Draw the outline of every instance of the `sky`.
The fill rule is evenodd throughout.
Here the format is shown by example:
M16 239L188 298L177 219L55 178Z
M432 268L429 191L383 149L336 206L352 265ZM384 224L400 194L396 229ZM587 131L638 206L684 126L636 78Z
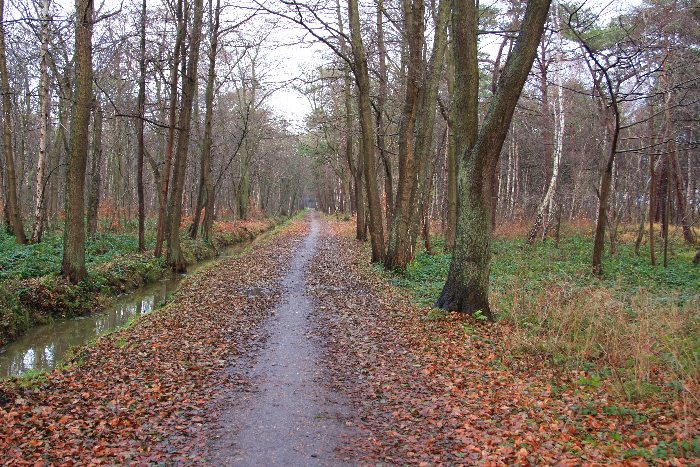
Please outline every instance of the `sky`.
M311 70L325 61L330 53L326 46L318 43L302 45L299 40L305 35L301 27L280 21L269 35L263 58L263 65L266 74L265 81L269 87L277 89L265 102L276 114L290 123L292 132L303 132L305 116L312 110L309 102L301 93L294 89L305 71ZM586 5L593 10L604 11L604 16L613 16L623 10L642 3L642 0L587 0ZM126 5L133 0L98 0L97 4L108 10L118 9L120 5ZM255 0L240 0L233 3L239 12L251 7ZM74 8L73 0L54 0L67 12L72 12ZM148 0L149 4L161 4L161 0ZM275 0L267 0L267 5L275 5ZM484 47L489 48L488 43L483 43Z

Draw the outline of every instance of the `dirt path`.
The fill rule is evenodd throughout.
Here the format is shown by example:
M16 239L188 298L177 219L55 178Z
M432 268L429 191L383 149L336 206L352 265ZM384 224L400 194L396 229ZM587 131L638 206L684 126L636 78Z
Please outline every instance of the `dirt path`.
M306 295L306 275L309 265L317 250L317 241L322 222L312 211L309 234L293 255L288 271L281 281L282 295L273 316L267 321L261 334L265 339L264 346L259 352L247 355L228 371L234 379L243 380L249 384L234 386L233 392L225 394L219 403L223 408L213 428L207 458L209 463L221 465L340 465L348 462L336 457L335 450L342 438L350 432L344 421L351 415L348 407L329 391L320 359L322 343L312 335L312 324L308 319L314 308L311 298Z

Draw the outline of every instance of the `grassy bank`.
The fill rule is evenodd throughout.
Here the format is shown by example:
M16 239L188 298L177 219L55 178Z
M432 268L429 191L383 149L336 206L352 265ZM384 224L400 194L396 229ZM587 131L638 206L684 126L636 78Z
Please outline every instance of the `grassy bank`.
M86 258L88 277L77 285L70 284L58 276L62 255L62 237L60 232L51 233L38 245L16 245L13 238L4 233L0 233L0 346L20 335L29 327L58 318L77 316L98 310L113 296L131 291L163 277L169 272L163 259L153 257L152 250L154 245L153 228L148 228L146 242L148 253L138 253L136 232L128 227L121 233L104 232L87 241ZM258 221L222 221L215 224L213 237L210 242L191 239L183 233L182 240L182 250L187 262L191 264L217 256L219 251L235 244L250 240L280 223L282 219L267 219Z
M576 233L562 238L559 248L552 241L524 247L524 237L499 237L495 240L491 276L491 302L503 333L505 348L513 354L540 355L559 365L583 371L582 385L609 385L611 389L630 400L671 395L692 400L696 405L700 379L700 267L691 264L696 249L679 243L673 245L668 268L650 266L647 250L636 257L632 242L623 242L615 256L607 256L604 263L605 276L599 279L591 274L590 257L593 242L590 237ZM403 275L389 275L388 279L396 285L409 289L417 303L431 307L442 289L451 257L445 252L431 256L422 250ZM426 319L441 319L444 315L440 310L428 311ZM443 252L441 239L435 239L436 252ZM467 334L474 330L464 328Z

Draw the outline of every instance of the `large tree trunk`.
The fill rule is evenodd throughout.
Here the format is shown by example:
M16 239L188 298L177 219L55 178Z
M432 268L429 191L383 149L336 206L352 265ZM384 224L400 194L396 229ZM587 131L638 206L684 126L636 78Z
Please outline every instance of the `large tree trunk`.
M194 15L190 37L189 50L189 56L187 60L186 72L183 77L181 111L178 124L179 130L171 194L168 207L167 256L168 265L176 272L186 272L186 264L180 248L180 226L182 214L182 206L186 166L190 139L192 108L193 103L202 27L203 7L203 0L194 0Z
M458 149L463 156L458 173L458 216L455 246L446 283L436 305L441 308L470 313L480 312L488 318L492 317L488 299L491 252L491 230L492 174L497 164L503 143L507 135L513 113L534 58L550 5L550 0L529 0L525 16L515 45L507 60L495 94L473 148L469 151L467 129L461 126ZM456 48L456 76L463 77L456 91L456 102L470 101L466 98L475 94L474 87L478 86L478 71L468 65L476 62L476 4L471 0L466 2L456 2L453 15L453 27L455 38L462 46ZM470 107L456 105L457 108L469 111L471 115L476 114L476 99ZM473 45L463 55L465 43L459 38L464 38Z
M12 133L12 103L6 59L6 54L4 20L4 0L0 0L0 89L2 93L3 147L7 177L5 181L6 212L8 219L8 226L15 236L17 243L26 244L26 239L21 218L21 210L17 193L16 179Z
M372 262L383 262L385 255L385 247L381 205L378 193L374 149L374 132L370 99L370 82L366 56L361 34L361 27L357 0L348 0L351 36L351 46L354 59L354 71L358 93L359 115L361 130L361 154L364 166L364 175L369 212L369 227L372 249Z
M190 236L196 239L202 209L209 209L210 197L213 202L214 188L212 181L212 162L211 158L212 142L212 133L214 90L216 75L216 70L215 66L217 53L220 10L220 0L216 0L216 6L212 16L210 0L210 28L211 32L209 56L209 64L205 96L205 112L204 133L201 152L199 188L197 202L190 231ZM211 223L203 222L203 237L209 240Z
M419 166L415 152L415 127L420 104L419 99L422 81L424 33L424 4L422 0L403 0L404 25L403 32L407 49L405 94L399 128L398 142L399 174L395 204L392 213L392 222L389 232L387 251L384 267L388 270L403 269L412 259L410 232L412 211L411 200Z
M143 172L144 164L144 130L145 108L146 55L146 19L147 7L146 0L142 0L140 32L139 78L139 89L137 101L138 115L136 122L137 142L137 179L136 183L137 187L138 209L138 248L141 252L145 250L145 211L144 188Z
M168 204L168 196L173 150L174 146L178 96L178 84L180 69L180 64L182 43L184 39L186 24L184 19L183 4L183 0L177 0L177 17L178 25L173 54L173 63L170 72L170 92L168 116L168 135L166 145L164 152L164 162L161 174L160 194L159 199L160 201L158 213L156 241L154 256L160 257L162 253L162 247L165 235L166 221L166 208Z
M95 100L93 123L92 158L91 169L91 181L90 190L88 194L87 213L87 233L88 237L94 237L97 230L98 211L100 200L101 178L102 144L102 130L103 112L99 100Z
M32 243L40 242L44 228L46 204L46 154L47 148L50 105L48 65L49 23L49 0L43 0L42 15L44 23L42 24L41 35L40 79L39 88L40 111L39 138L39 147L37 165L35 196L34 223L31 239Z
M70 138L70 146L71 150L68 165L66 181L65 225L64 234L64 248L61 275L75 284L86 276L85 255L84 185L88 151L88 132L90 113L93 99L92 86L92 34L94 10L92 0L76 0L75 52L76 74L76 90Z

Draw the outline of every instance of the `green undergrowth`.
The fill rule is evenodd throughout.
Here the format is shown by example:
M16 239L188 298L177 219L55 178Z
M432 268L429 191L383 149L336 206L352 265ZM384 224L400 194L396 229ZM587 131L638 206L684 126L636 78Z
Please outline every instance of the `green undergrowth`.
M697 389L700 371L700 267L691 264L696 248L679 243L672 246L667 267L651 267L647 251L637 256L631 243L620 243L616 256L607 255L604 261L604 276L600 279L591 273L592 238L575 235L562 239L558 248L551 240L526 247L523 239L495 239L493 246L490 300L498 322L508 327L504 343L513 354L542 354L557 364L586 371L631 400L673 394L680 397ZM408 289L417 303L423 306L432 306L441 292L448 271L451 255L443 252L444 241L438 237L434 241L435 256L421 251L403 274L392 274L387 277L393 284ZM426 315L426 319L440 319L441 312L433 310Z
M77 316L99 310L114 296L132 291L165 276L169 271L163 258L154 258L152 252L154 241L152 229L147 230L146 243L148 253L139 253L135 226L126 225L124 232L117 233L103 232L86 242L86 263L89 277L77 284L70 284L59 276L62 253L62 236L60 232L53 232L46 235L41 243L32 245L16 245L13 237L4 232L0 233L0 346L20 335L30 327L56 319ZM217 225L211 241L193 240L183 232L181 242L183 254L188 265L216 257L222 249L247 241L283 222L283 218L272 218L265 221L246 223L242 226L225 222ZM155 227L150 220L148 227Z

